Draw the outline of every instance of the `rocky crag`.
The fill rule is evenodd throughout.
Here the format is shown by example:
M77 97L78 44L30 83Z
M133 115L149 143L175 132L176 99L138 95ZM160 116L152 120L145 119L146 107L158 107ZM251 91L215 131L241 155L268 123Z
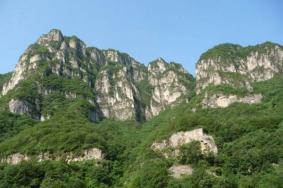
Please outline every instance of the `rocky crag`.
M90 112L90 119L94 121L98 121L103 118L108 118L122 120L134 120L143 121L159 114L163 110L168 107L179 103L188 101L188 97L192 94L194 86L194 79L191 75L187 73L181 65L174 63L169 63L161 58L151 62L148 66L143 65L127 54L112 49L102 50L92 47L88 47L78 38L74 36L70 37L64 36L59 30L53 29L48 33L40 37L37 42L28 47L20 59L10 79L3 85L2 96L10 95L9 108L11 112L19 114L25 114L35 119L45 120L51 117L53 112L48 111L46 106L42 105L45 98L59 92L64 95L66 99L84 98L95 110ZM12 97L11 91L16 91L23 81L30 79L30 86L26 85L36 93L27 100L22 97L17 95ZM60 83L65 84L59 88ZM81 87L77 87L74 85L81 85Z
M270 79L283 72L283 46L268 42L254 46L242 47L238 45L228 44L219 45L202 54L196 65L196 80L179 64L173 62L169 63L160 57L146 65L140 63L127 54L112 49L104 50L86 46L84 42L74 36L65 36L58 30L54 29L43 35L33 44L28 47L21 57L13 73L6 76L1 81L2 96L7 98L7 107L9 111L16 114L27 115L35 119L44 121L51 118L56 112L56 105L51 102L55 96L61 95L61 99L72 101L82 99L88 103L89 107L88 116L91 121L97 122L104 118L123 120L131 120L144 121L156 116L163 110L171 106L188 102L195 92L202 97L201 106L205 108L223 108L237 102L252 104L259 103L263 97L260 93L254 93L253 83Z
M253 83L268 80L279 74L282 74L283 70L283 47L277 44L268 42L254 46L242 47L242 46L231 44L222 44L210 49L202 55L196 65L196 93L198 94L205 93L202 103L203 107L226 107L233 103L238 102L252 104L260 102L262 97L260 93L254 93Z

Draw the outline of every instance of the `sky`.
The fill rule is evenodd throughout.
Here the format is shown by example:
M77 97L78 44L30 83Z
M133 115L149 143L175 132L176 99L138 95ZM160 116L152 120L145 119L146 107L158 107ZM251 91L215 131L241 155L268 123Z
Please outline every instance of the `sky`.
M244 46L257 44L267 41L283 44L283 0L277 0L154 0L31 0L0 0L0 73L5 73L13 70L20 56L29 45L33 43L43 34L54 28L60 29L64 35L75 35L85 42L87 46L93 46L104 49L113 48L127 53L140 62L145 64L157 58L161 57L168 61L173 61L181 64L193 75L195 71L195 65L202 53L220 43L236 43Z

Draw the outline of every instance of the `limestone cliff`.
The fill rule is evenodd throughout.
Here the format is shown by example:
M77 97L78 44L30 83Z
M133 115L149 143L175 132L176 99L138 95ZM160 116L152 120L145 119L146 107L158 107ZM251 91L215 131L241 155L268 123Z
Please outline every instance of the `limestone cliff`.
M167 139L156 142L153 143L151 147L154 151L159 152L161 152L166 158L171 157L177 157L179 154L179 148L183 145L187 144L191 142L196 141L200 142L201 150L203 154L211 153L216 155L218 151L217 147L212 136L208 135L204 133L202 128L198 128L200 129L196 129L189 131L187 131L183 132L183 131L173 134Z
M90 111L91 116L90 119L97 121L103 118L110 118L122 120L134 120L143 121L159 114L159 112L169 106L188 101L188 97L193 91L194 83L194 79L191 75L187 73L181 65L174 63L168 63L161 59L155 61L146 66L140 63L128 55L112 49L102 50L92 47L86 47L83 41L74 36L70 37L64 36L59 30L53 29L48 33L43 35L33 44L29 46L21 57L10 79L3 85L2 95L6 95L10 96L10 111L19 114L26 114L36 119L44 120L51 116L53 112L49 104L45 105L45 101L55 95L61 94L68 100L85 99L96 111ZM30 81L24 87L33 86L32 90L36 93L33 96L25 97L20 96L15 92L20 85L28 80Z
M183 102L188 102L188 98L193 92L194 88L193 77L187 73L181 65L174 63L168 63L161 58L160 58L148 64L148 77L149 83L152 88L152 94L150 99L149 104L146 109L146 116L149 117L155 116L159 114L159 112L163 110L168 106L182 103Z
M251 83L253 82L262 81L270 79L275 75L283 72L283 47L277 44L267 42L262 44L254 46L242 47L238 45L229 44L225 44L219 45L209 50L202 55L196 66L196 90L198 94L200 91L210 85L218 85L225 84L237 88L243 87L251 91L252 90Z
M204 92L202 103L203 108L211 107L213 108L220 107L226 107L236 102L252 104L261 102L262 96L260 93L254 93L253 83L270 79L274 77L274 76L283 72L283 47L277 44L268 42L254 46L242 47L238 45L226 44L219 45L209 50L202 55L196 66L196 92L199 94Z

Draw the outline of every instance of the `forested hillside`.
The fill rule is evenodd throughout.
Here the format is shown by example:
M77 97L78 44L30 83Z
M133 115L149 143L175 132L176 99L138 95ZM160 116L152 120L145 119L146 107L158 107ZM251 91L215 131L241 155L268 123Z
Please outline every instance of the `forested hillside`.
M138 62L127 54L112 50L102 50L92 47L87 47L78 37L66 37L58 30L52 30L47 34L43 35L21 56L14 72L0 75L0 86L2 93L0 100L0 187L64 187L68 188L95 187L161 188L166 187L173 188L225 187L229 188L246 187L283 187L283 49L281 45L269 42L253 46L246 47L230 44L218 45L204 53L196 64L196 79L179 64L173 62L169 63L161 58L153 61L146 66Z

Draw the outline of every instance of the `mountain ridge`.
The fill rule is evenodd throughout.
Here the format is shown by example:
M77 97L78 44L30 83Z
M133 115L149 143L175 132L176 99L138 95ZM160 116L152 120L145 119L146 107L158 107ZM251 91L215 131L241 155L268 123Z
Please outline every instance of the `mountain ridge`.
M76 37L65 37L56 30L41 37L38 43L31 45L21 57L11 79L11 74L0 75L0 84L6 82L4 94L0 98L0 187L123 187L127 188L146 187L167 188L178 187L182 188L215 187L281 187L283 167L283 103L282 48L276 44L266 43L264 49L257 47L247 47L257 50L252 53L236 45L227 44L213 48L205 58L200 58L196 79L179 64L167 62L161 58L154 60L146 66L127 55L114 50L101 50L95 47L89 48Z
M129 119L134 119L141 121L148 119L158 114L168 106L173 105L182 101L186 101L186 97L192 89L194 80L192 76L188 74L182 66L175 63L168 63L162 59L155 60L147 66L141 64L127 54L112 49L102 50L92 47L86 47L83 41L74 36L70 37L64 37L60 30L54 29L48 33L41 36L35 44L29 46L22 56L21 56L11 79L3 85L2 95L6 95L9 91L14 89L19 83L31 74L32 74L42 67L42 75L46 78L53 74L71 79L79 79L86 83L95 96L88 99L91 104L95 104L99 108L92 119L100 119L104 117L124 120ZM168 82L166 74L170 74L174 77ZM48 113L41 117L36 119L47 119L43 116L50 116ZM159 81L164 85L160 88ZM178 84L174 86L174 82L178 82ZM72 93L73 96L76 97L76 93ZM164 93L168 96L160 96ZM38 88L42 90L49 88ZM148 88L148 92L143 90ZM172 98L167 98L170 96L175 96ZM158 75L154 73L159 71Z

